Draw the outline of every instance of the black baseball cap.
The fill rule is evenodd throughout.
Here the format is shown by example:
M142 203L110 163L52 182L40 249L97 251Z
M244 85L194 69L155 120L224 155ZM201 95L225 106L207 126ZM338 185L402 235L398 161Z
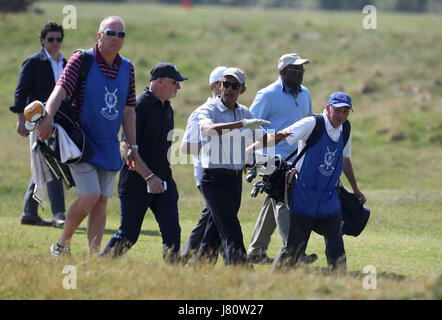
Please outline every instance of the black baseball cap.
M157 80L155 79L162 78L166 78L164 77L170 78L176 81L183 81L189 79L186 77L181 75L178 70L176 66L174 64L163 62L159 63L150 70L151 77L150 81Z

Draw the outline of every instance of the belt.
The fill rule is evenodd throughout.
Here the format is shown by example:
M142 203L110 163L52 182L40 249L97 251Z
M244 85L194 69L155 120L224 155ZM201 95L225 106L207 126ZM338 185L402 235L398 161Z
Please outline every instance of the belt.
M242 170L236 170L221 168L205 168L204 171L208 173L225 174L230 175L239 176L242 174Z

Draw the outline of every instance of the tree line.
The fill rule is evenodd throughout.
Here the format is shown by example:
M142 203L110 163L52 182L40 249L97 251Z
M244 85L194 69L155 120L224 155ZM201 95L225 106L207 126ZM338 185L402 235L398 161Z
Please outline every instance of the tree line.
M182 4L188 7L201 4L208 5L241 6L253 6L283 8L315 9L332 10L361 10L366 5L374 5L379 10L410 12L442 12L442 0L108 0L103 2L149 3L176 4ZM37 0L0 0L0 12L15 12L24 11L32 5ZM102 0L89 0L89 2L94 1L104 1ZM79 2L70 0L70 2ZM51 0L54 1L61 1L59 0Z

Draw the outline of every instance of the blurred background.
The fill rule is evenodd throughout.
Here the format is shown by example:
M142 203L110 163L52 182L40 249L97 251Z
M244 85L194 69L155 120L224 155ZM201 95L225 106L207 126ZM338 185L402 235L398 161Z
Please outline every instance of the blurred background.
M284 277L269 277L264 266L258 266L259 276L243 281L241 277L213 275L214 286L200 287L198 275L188 278L188 269L175 276L161 274L165 269L152 266L150 280L137 277L127 283L126 267L111 268L111 272L101 272L100 287L110 289L97 292L96 278L85 279L82 288L88 283L90 290L79 290L74 293L76 298L164 298L235 299L362 298L441 298L442 174L442 0L387 0L383 1L341 0L230 0L106 1L68 1L0 0L0 219L0 254L7 263L0 277L0 297L25 298L71 297L59 284L50 267L54 263L47 255L47 249L61 233L56 229L23 228L19 224L24 195L30 175L29 141L15 133L17 116L7 109L14 103L14 93L21 65L27 57L41 49L38 39L40 29L47 20L70 24L75 20L75 28L66 28L61 52L67 59L77 48L90 48L94 46L100 21L108 15L119 15L125 20L127 36L121 54L131 60L135 67L136 91L139 95L148 84L150 69L160 61L175 63L182 74L189 77L171 103L175 112L175 128L184 130L189 114L210 96L208 80L210 72L218 65L235 66L245 70L247 90L238 100L249 108L257 91L276 80L278 59L282 54L296 52L311 62L306 68L303 83L311 93L314 113L322 112L332 91L344 91L351 95L354 109L349 118L352 125L352 161L360 189L368 198L367 206L372 210L372 217L364 233L358 238L345 238L349 270L362 270L365 265L375 265L379 271L407 277L406 281L393 280L373 292L361 289L360 280L351 279L344 285L332 285L304 275L289 281ZM172 166L180 194L179 207L183 243L196 223L203 204L193 178L193 166L189 162ZM129 258L134 260L133 269L145 274L146 263L162 261L162 248L156 221L147 213L139 242L130 252ZM264 196L250 198L251 185L244 180L244 191L239 215L247 248ZM119 226L119 199L115 195L110 202L104 244ZM318 266L325 266L323 239L313 234L307 251L319 254ZM88 251L83 226L76 237L74 256L85 257ZM274 257L281 243L276 230L269 248L269 256ZM70 204L75 195L75 189L67 192L66 204ZM373 5L371 13L362 11L365 5ZM306 278L307 286L299 285L299 280ZM365 28L367 18L374 28ZM431 291L435 278L439 280ZM115 290L114 284L124 289ZM47 218L50 212L41 214Z
M332 10L359 10L366 5L375 5L378 10L393 11L416 12L440 12L442 9L442 2L439 0L110 0L106 1L92 0L82 2L108 2L131 3L150 3L173 4L181 4L186 7L190 7L194 5L209 5L232 6L244 6L270 8L286 8L309 9ZM0 2L2 11L19 11L39 0L1 0ZM58 0L50 0L48 1L62 2ZM69 3L80 2L74 0Z

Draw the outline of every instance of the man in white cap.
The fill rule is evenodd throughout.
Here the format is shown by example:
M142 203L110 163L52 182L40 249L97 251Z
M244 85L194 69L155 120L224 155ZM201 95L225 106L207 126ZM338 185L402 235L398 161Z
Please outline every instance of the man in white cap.
M226 265L247 264L247 255L244 245L242 232L240 223L237 217L241 202L242 188L242 171L245 155L245 149L248 143L247 138L255 134L255 129L265 124L270 125L268 121L258 119L244 106L237 103L239 95L244 93L246 89L245 84L246 78L244 72L237 68L228 68L223 72L220 96L202 106L199 113L199 124L202 138L201 163L203 174L201 181L201 190L208 208L210 212L206 229L195 259L196 263L207 260L211 262L218 251L221 244L225 257L224 261Z
M307 88L302 85L304 71L304 65L309 64L309 60L301 58L298 53L289 53L281 56L278 63L278 69L280 76L277 80L265 88L258 91L252 104L249 110L258 118L270 121L271 125L263 127L267 130L271 129L279 131L287 127L291 124L305 117L312 115L312 109L310 93ZM290 214L283 202L278 202L267 195L255 226L248 252L248 258L251 263L272 263L272 259L268 257L266 252L271 239L271 236L277 225L283 245L285 245L288 237L290 222ZM270 159L273 155L280 154L284 160L296 149L296 146L289 145L285 140L273 147L262 150L261 153L256 155L259 162L264 162ZM316 255L305 256L310 263L317 259ZM259 161L259 156L264 156L263 160Z
M202 106L200 106L191 113L189 117L181 146L181 152L191 155L194 167L194 176L198 190L201 192L201 187L200 187L203 171L199 157L199 152L201 148L200 129L199 131L198 120L199 112ZM206 204L201 213L201 217L192 231L189 236L181 251L181 259L183 263L185 263L194 257L199 247L204 234L209 216L209 210ZM224 66L218 66L210 73L209 80L209 84L212 94L212 96L207 99L207 103L217 98L220 94L220 90L222 74L227 68Z

